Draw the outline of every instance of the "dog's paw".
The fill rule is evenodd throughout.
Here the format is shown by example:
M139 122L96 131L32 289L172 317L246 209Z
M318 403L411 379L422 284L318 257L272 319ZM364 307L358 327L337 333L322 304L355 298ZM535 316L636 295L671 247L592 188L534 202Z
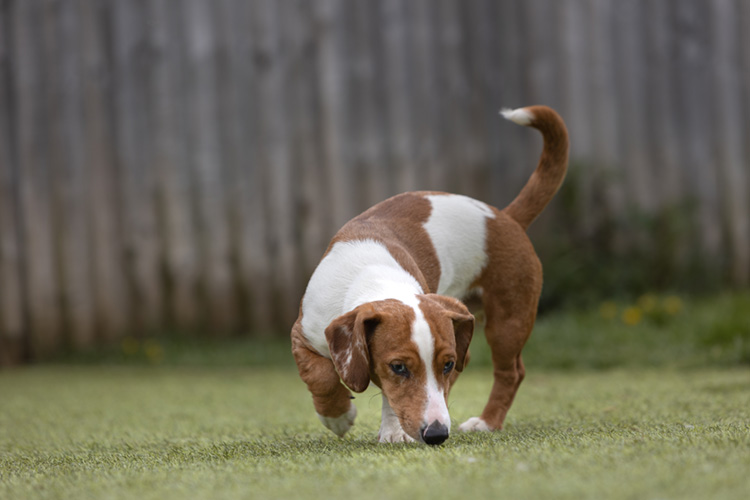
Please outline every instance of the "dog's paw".
M487 432L493 430L484 420L478 417L472 417L458 427L461 432Z
M397 428L391 428L381 429L378 436L378 441L382 443L407 443L415 441L412 437L407 434L399 425Z
M328 417L318 414L318 417L325 427L332 431L339 437L343 437L346 433L353 425L357 412L355 405L351 404L350 409L345 413L338 417Z

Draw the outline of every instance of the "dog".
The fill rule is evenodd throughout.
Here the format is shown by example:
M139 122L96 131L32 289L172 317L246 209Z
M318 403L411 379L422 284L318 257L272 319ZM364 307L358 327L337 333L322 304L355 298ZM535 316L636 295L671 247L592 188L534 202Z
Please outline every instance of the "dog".
M371 381L382 390L382 418L378 438L380 442L421 442L430 445L442 444L450 435L451 423L446 401L452 386L467 364L475 319L462 300L478 296L485 313L485 332L492 354L494 384L483 412L458 426L460 431L491 431L501 429L525 373L521 352L532 331L542 286L542 266L525 231L555 195L567 171L569 142L566 126L557 112L543 105L501 111L504 117L518 124L538 129L543 137L543 149L537 167L516 198L503 211L462 195L425 191L404 193L379 203L345 224L335 235L309 281L300 306L299 316L291 329L292 351L301 377L311 393L315 409L323 425L341 437L352 427L356 414L351 392L363 392Z

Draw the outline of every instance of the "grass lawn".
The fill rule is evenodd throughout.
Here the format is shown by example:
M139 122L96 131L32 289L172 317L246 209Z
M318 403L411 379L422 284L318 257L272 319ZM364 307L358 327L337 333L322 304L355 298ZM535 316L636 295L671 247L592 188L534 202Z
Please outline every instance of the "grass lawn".
M317 422L309 396L281 344L249 342L188 346L163 340L102 355L0 372L0 499L49 498L435 498L631 498L635 499L746 498L750 485L750 370L744 358L750 333L747 295L734 295L683 304L681 313L662 318L643 304L603 305L601 312L555 314L542 319L530 345L527 360L528 374L502 433L454 435L441 447L376 444L381 397L374 386L356 398L359 420L350 434L340 440ZM474 346L475 357L452 393L450 406L455 425L480 411L490 388L490 373L480 334ZM639 319L631 308L641 308Z

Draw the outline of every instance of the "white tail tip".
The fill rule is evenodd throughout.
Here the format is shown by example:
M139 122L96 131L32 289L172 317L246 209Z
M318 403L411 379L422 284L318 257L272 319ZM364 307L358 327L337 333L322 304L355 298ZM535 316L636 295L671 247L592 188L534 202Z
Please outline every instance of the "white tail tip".
M529 126L534 118L533 114L529 112L526 108L519 108L514 110L505 108L500 111L501 115L506 119L523 126Z

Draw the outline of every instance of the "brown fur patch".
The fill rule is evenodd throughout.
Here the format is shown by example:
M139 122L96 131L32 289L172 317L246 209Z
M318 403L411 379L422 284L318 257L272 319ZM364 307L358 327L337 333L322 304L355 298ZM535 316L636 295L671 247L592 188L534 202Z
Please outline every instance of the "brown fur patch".
M426 192L409 192L392 197L374 206L350 221L336 234L328 248L328 251L337 241L372 240L383 243L403 269L415 277L424 291L428 293L437 290L440 277L440 265L437 255L423 226L430 216L432 203L424 196L438 193Z
M313 398L313 402L317 413L323 416L335 418L341 416L349 410L351 403L351 393L340 381L340 377L331 360L322 356L316 352L308 345L301 332L299 319L292 328L292 352L296 362L301 379L305 382Z
M370 355L369 344L376 329L394 328L393 323L403 314L395 304L400 302L393 300L366 303L337 318L326 328L325 333L332 359L337 371L346 385L355 392L363 392L369 384L370 378Z
M435 358L439 360L441 351L449 350L455 353L455 369L459 372L464 370L469 347L473 334L475 319L466 306L460 301L451 297L434 294L430 294L420 297L420 307L435 338ZM442 373L444 364L439 367L440 371L435 374Z

